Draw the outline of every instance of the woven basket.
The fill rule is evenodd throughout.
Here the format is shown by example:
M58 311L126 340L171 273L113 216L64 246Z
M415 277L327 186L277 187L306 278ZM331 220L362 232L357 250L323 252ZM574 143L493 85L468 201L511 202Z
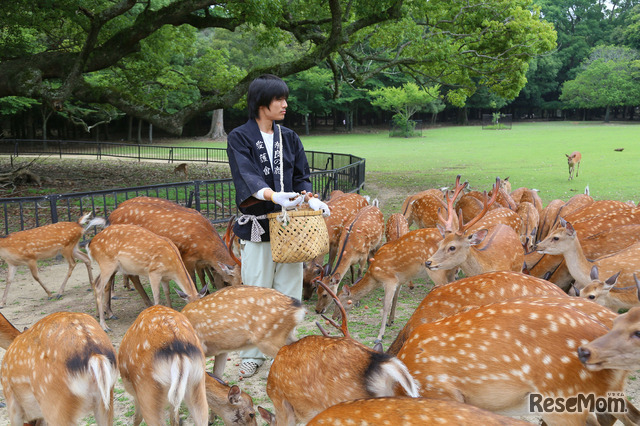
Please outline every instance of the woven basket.
M321 211L314 211L310 209L297 210L287 211L286 216L287 221L282 221L282 212L268 214L272 255L273 261L279 263L295 263L308 261L329 252L329 241L327 228Z

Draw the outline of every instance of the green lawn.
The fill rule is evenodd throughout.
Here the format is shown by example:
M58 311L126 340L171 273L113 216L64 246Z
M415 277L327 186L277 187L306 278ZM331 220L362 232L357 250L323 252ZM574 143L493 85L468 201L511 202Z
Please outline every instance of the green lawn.
M640 125L564 122L551 123L514 123L512 130L482 130L481 126L443 127L425 130L422 137L410 139L389 138L387 133L301 137L306 149L349 153L366 158L367 179L402 192L416 187L424 189L452 185L457 174L461 174L463 180L468 180L472 189L488 189L497 176L510 178L513 189L522 186L538 189L545 203L557 198L565 200L589 187L594 199L638 200L640 196L638 183L640 161ZM583 156L578 178L568 181L568 169L565 154L579 150ZM624 148L623 152L615 152L615 148Z

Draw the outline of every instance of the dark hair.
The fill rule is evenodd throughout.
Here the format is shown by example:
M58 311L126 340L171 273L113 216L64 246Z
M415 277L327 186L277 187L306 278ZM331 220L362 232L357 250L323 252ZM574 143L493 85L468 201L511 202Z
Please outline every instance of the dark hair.
M247 95L247 100L249 116L250 119L254 119L258 118L259 107L264 106L268 107L274 99L282 98L287 99L289 94L289 90L285 82L277 76L270 74L264 74L252 81L249 87Z

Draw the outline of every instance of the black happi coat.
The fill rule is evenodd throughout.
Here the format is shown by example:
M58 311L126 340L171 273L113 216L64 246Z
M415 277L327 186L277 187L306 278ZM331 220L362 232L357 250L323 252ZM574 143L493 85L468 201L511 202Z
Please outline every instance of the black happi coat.
M278 126L274 123L273 168L271 166L265 145L257 123L254 119L250 119L247 123L234 129L228 136L227 152L231 171L236 193L236 203L243 214L259 216L281 210L281 207L269 201L258 200L251 195L262 189L268 187L277 192L281 191L290 192L312 191L309 167L302 144L297 134L289 128L281 127L283 143L283 162L284 188L280 188L280 178L279 173L280 163ZM248 221L243 226L236 222L233 229L234 233L240 238L246 240L251 240L251 232L252 222ZM268 219L260 219L259 223L266 232L261 237L261 241L269 241Z

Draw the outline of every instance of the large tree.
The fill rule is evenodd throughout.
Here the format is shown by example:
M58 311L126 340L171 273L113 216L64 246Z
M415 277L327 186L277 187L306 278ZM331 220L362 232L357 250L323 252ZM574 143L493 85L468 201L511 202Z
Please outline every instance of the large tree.
M542 20L531 0L497 0L490 2L475 0L382 0L367 2L353 2L349 0L225 0L49 0L35 3L28 0L15 0L4 5L0 21L0 96L19 96L39 100L54 109L61 109L70 98L89 104L107 104L175 134L180 134L185 123L202 112L231 107L239 101L251 80L265 72L288 76L327 61L333 71L336 89L344 82L363 81L380 72L393 69L404 71L429 84L438 83L449 89L448 101L461 105L480 83L506 98L514 97L525 83L525 75L530 58L554 48L556 35L551 25ZM212 30L214 35L232 31L249 35L256 46L239 68L224 52L197 48L198 39L193 36L193 30ZM190 72L166 67L166 63L179 63ZM212 72L197 73L197 67L207 65ZM211 61L190 60L205 56ZM218 64L224 69L218 76Z

